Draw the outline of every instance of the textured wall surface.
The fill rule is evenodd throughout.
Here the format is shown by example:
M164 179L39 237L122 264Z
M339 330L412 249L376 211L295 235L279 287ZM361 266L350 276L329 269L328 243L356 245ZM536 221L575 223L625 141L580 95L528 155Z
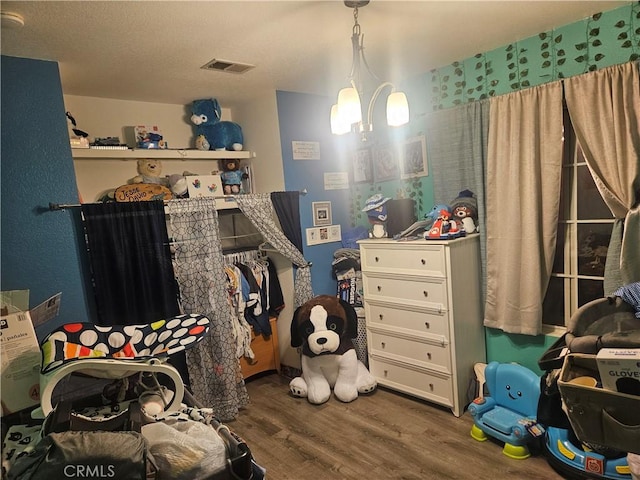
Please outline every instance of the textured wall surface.
M81 271L83 263L73 216L79 213L79 209L53 212L48 211L49 202L62 203L77 203L78 199L57 63L3 56L1 60L2 129L1 252L1 272L2 290L30 290L30 309L57 292L63 292L59 317L42 327L48 331L58 324L89 319ZM38 328L38 335L42 338L42 332Z
M431 97L430 102L432 109L441 109L510 92L585 73L609 66L640 59L640 4L635 2L607 12L596 14L586 19L539 34L488 52L478 54L473 57L436 69L425 76L425 86Z

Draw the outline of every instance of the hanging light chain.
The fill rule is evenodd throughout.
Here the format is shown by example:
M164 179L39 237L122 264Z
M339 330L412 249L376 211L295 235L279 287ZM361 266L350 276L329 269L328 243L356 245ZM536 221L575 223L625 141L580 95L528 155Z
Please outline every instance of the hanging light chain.
M360 35L360 26L358 22L358 7L356 6L353 13L354 21L353 34L356 35Z
M354 24L351 37L353 58L349 80L351 87L340 90L337 103L331 109L331 132L339 135L353 131L355 123L363 141L367 141L367 134L373 130L373 109L376 102L383 89L390 88L390 93L387 99L387 125L392 126L400 126L408 123L409 117L408 105L405 94L401 92L396 92L395 86L389 82L382 82L378 76L373 73L369 66L364 53L364 37L358 22L359 6L367 5L370 0L344 0L345 6L353 8ZM382 83L374 90L368 103L367 116L363 116L361 101L365 88L361 70L361 65L365 68L368 74L377 81Z

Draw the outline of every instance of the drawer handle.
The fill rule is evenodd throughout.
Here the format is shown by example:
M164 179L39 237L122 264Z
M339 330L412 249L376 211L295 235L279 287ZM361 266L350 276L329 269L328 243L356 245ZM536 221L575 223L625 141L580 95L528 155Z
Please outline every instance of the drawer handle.
M429 352L427 352L427 356L428 360L431 360L432 358L432 354Z
M377 287L378 292L381 292L382 288L379 284Z
M379 314L379 319L382 321L384 317L384 315L383 314Z
M384 348L386 347L386 343L385 342L381 342L381 348L385 349Z
M379 262L379 257L376 256L375 258L375 262Z
M429 383L429 388L432 392L434 389L434 385L433 383Z
M423 293L424 297L428 297L428 291L423 291Z
M425 325L426 329L430 329L430 324L429 322L425 322Z
M384 377L387 377L388 373L388 370L385 370L383 371Z
M421 263L422 265L426 265L426 261L425 259L421 259Z

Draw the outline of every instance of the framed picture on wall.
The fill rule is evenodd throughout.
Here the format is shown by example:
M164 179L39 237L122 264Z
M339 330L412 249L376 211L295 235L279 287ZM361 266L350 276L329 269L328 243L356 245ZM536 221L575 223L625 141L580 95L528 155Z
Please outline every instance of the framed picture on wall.
M400 175L397 152L395 148L390 144L387 144L374 147L373 151L374 181L378 182L398 179Z
M370 148L366 148L357 150L353 153L353 183L373 183L372 153Z
M314 227L323 226L327 226L332 224L331 202L325 201L327 202L312 202L313 216L313 223Z
M401 178L405 179L415 177L428 176L428 167L426 153L426 143L424 135L407 139L403 146L401 165Z

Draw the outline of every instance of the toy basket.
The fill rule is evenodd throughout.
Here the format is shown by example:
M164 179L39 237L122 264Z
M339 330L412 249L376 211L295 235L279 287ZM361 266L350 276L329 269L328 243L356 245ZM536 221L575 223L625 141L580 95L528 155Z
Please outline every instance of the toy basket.
M596 446L603 446L625 452L640 453L640 396L632 395L604 389L600 387L600 378L595 354L569 354L565 358L558 384L563 403L563 407L578 438L583 442ZM576 382L576 377L595 377L598 386L587 386Z

